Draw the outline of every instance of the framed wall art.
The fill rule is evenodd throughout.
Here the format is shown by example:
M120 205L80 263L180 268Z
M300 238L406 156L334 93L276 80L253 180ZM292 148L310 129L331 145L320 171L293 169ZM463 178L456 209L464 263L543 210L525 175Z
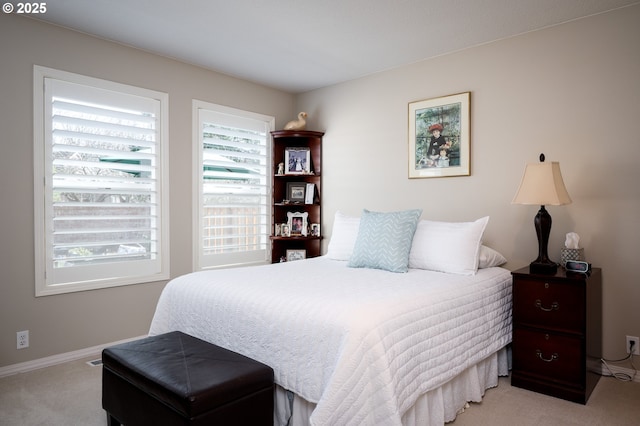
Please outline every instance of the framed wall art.
M470 175L470 92L463 93L409 103L408 113L409 129L409 156L408 160L409 178L426 178Z

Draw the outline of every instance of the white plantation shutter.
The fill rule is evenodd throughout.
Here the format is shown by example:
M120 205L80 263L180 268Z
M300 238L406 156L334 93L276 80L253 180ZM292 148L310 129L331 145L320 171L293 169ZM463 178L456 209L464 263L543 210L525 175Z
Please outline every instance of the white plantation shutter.
M141 89L37 67L35 88L42 100L35 106L42 109L41 115L36 109L36 121L42 120L42 125L36 125L36 149L36 268L43 275L37 284L37 294L42 295L150 281L168 278L164 215L167 197L163 193L164 173L163 158L164 132L163 111L166 95Z
M271 212L270 200L271 168L270 132L273 128L274 118L198 101L194 101L194 140L196 156L193 167L196 172L198 208L196 213L194 235L197 257L196 269L265 262L269 257L269 243Z

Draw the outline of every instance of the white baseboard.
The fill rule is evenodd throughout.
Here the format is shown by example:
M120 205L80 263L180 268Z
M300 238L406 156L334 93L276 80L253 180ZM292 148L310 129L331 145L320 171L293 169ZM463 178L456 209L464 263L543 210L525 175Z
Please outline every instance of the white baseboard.
M601 374L605 375L614 374L621 374L633 378L632 381L640 383L640 374L635 374L637 373L633 369L616 366L612 365L608 362L608 368L603 365L602 367Z
M100 345L79 350L51 356L34 360L2 367L0 367L0 378L15 374L22 373L59 364L84 358L94 356L100 356L102 350L107 347L143 338L148 336L145 335Z

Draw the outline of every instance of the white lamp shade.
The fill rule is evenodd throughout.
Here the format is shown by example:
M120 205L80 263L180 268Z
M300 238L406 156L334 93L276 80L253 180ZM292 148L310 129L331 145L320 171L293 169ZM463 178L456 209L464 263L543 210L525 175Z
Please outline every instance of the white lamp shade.
M564 184L560 169L559 162L542 162L527 164L520 186L511 204L540 205L564 205L572 202Z

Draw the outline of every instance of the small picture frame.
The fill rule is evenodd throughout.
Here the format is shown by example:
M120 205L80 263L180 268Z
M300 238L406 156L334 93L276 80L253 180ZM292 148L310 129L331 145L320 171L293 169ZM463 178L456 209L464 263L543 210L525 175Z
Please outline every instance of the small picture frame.
M286 252L286 262L306 259L306 250L302 249L287 249Z
M307 184L304 182L287 182L287 200L291 203L297 203L301 204L305 202Z
M315 237L320 237L320 224L318 223L312 223L310 226L310 236Z
M308 230L308 212L287 212L288 221L287 224L290 232L290 236L307 236Z
M274 236L281 236L281 224L277 223L274 226Z
M285 150L285 159L284 163L285 171L284 170L285 175L298 175L311 174L311 163L310 148L306 147L287 147Z
M280 230L281 234L279 234L283 237L289 237L291 236L290 227L287 223L284 223L280 225Z

